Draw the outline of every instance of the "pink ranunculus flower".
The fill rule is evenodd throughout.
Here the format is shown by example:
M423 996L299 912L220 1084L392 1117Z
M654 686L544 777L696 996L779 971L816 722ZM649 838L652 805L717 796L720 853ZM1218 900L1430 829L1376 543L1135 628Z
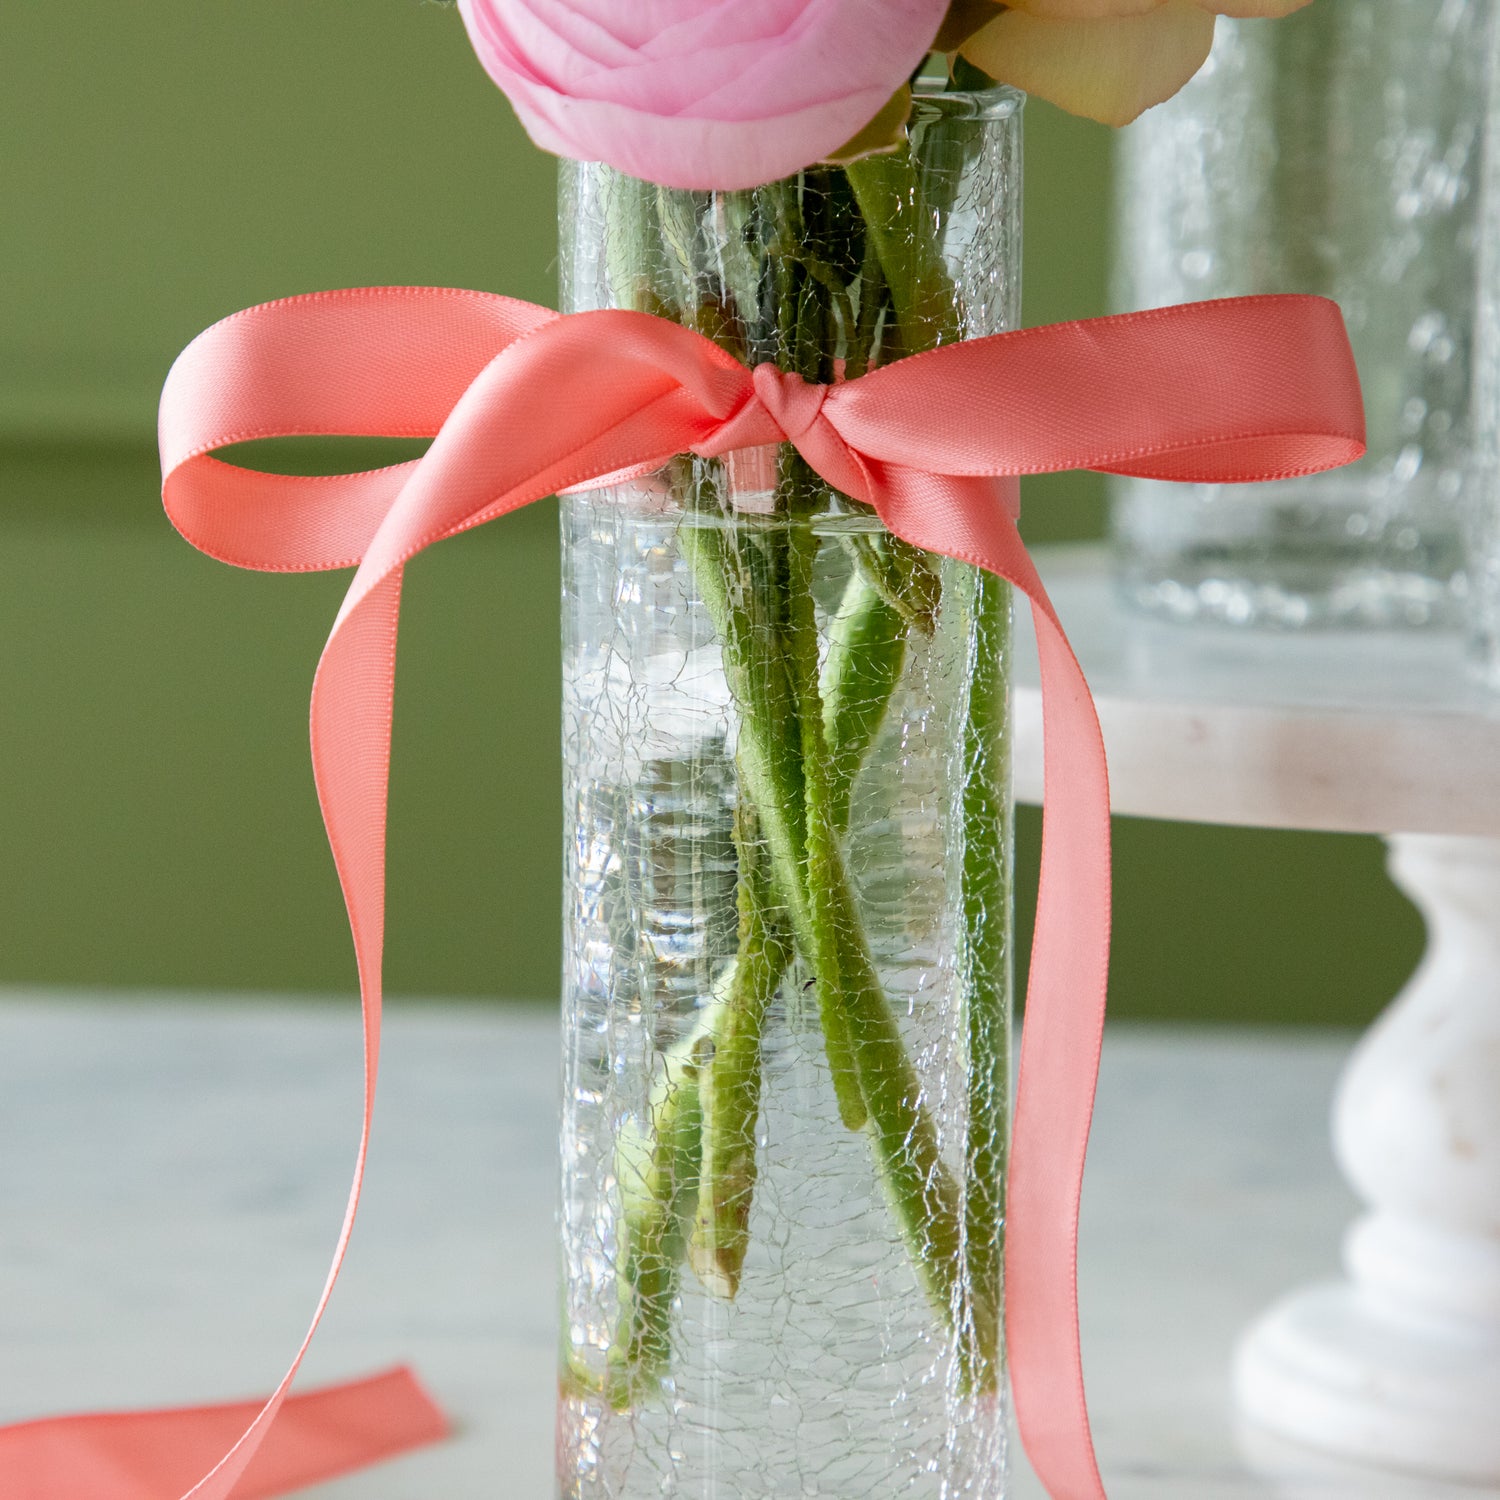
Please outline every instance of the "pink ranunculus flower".
M870 121L925 57L947 9L947 0L459 0L459 9L480 62L508 97L535 143L557 154L604 162L638 177L679 188L744 188L783 177L838 150Z

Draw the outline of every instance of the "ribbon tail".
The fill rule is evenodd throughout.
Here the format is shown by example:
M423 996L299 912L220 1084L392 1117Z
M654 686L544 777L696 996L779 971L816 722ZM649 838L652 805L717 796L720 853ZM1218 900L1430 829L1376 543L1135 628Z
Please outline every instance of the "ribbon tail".
M354 1175L332 1261L309 1327L284 1379L231 1449L182 1500L248 1500L249 1494L280 1494L274 1486L246 1491L237 1486L272 1430L324 1314L345 1259L361 1195L371 1131L381 1039L387 809L396 653L403 568L396 564L385 569L360 569L325 647L314 682L310 713L310 737L315 781L329 841L345 898L360 980L364 1060L363 1115ZM363 1443L356 1434L352 1444L355 1466L372 1462L388 1449L378 1427L365 1424ZM430 1440L447 1434L446 1422L434 1409L427 1424ZM315 1417L307 1433L315 1448L327 1439ZM404 518L396 508L381 531L401 532ZM419 1414L407 1411L404 1419L409 1425Z
M187 1488L184 1500L240 1500L277 1495L446 1436L448 1423L407 1371L289 1400L289 1391L323 1315L345 1258L361 1192L372 1120L380 1041L386 800L401 568L379 576L341 617L325 650L314 687L311 728L315 776L353 930L361 980L364 1037L364 1090L362 1124L355 1170L334 1255L309 1327L286 1375L265 1403L61 1419L0 1431L1 1491L6 1500L53 1500L61 1494L89 1495L90 1500L162 1500Z
M264 1407L257 1401L168 1410L86 1414L45 1419L0 1429L0 1493L8 1500L72 1500L157 1500L180 1493L224 1453ZM281 1409L274 1432L233 1490L235 1500L262 1500L312 1485L442 1438L448 1431L445 1419L409 1369L399 1368L289 1397Z
M386 816L396 648L402 572L398 566L378 577L367 590L352 594L326 645L313 687L310 729L315 780L348 911L360 978L364 1059L362 1124L354 1174L333 1258L308 1330L281 1384L225 1456L183 1500L228 1500L259 1451L272 1430L323 1316L344 1262L359 1203L367 1160L380 1053ZM380 1456L379 1433L366 1431L378 1444L356 1460L360 1465ZM315 1447L326 1439L314 1421L308 1434ZM446 1422L434 1412L439 1427L432 1437L446 1435ZM276 1488L262 1488L261 1495L279 1494Z
M1110 923L1109 798L1103 738L1086 681L1015 524L1017 481L940 476L867 460L868 493L887 527L913 544L981 567L1019 587L1031 603L1040 659L1044 730L1043 853L1017 1083L1007 1197L1005 1249L1005 1314L1011 1387L1021 1442L1052 1500L1104 1500L1086 1408L1077 1312L1077 1230L1084 1164L1100 1058L1106 997Z
M380 1051L386 804L402 569L396 565L355 586L325 648L314 685L311 713L312 753L318 792L350 919L361 982L364 1064L363 1112L355 1169L333 1258L309 1327L284 1378L263 1405L241 1405L57 1419L0 1430L0 1495L6 1500L54 1500L61 1494L89 1495L90 1500L161 1500L180 1493L187 1500L241 1500L278 1495L448 1435L447 1421L408 1372L398 1372L303 1398L288 1396L342 1269L360 1198L368 1151Z
M1017 1425L1028 1456L1053 1500L1103 1500L1104 1491L1093 1448L1085 1397L1077 1308L1077 1233L1083 1174L1099 1066L1106 1001L1111 901L1109 796L1103 736L1085 678L1035 568L1015 534L1015 556L1005 573L1030 599L1040 663L1044 740L1043 849L1016 1093L1005 1244L1006 1327Z

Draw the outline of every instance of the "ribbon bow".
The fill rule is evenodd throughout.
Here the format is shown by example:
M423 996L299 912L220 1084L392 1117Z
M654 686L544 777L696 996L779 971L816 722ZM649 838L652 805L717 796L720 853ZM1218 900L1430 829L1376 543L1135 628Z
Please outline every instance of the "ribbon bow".
M364 1132L343 1228L313 1323L288 1374L228 1455L190 1491L191 1500L225 1500L268 1432L321 1317L348 1243L364 1167L379 1049L386 800L399 595L403 566L423 548L555 492L647 472L686 450L706 457L789 440L832 487L872 506L891 531L919 547L978 565L1016 584L1032 601L1042 673L1046 789L1042 870L1016 1097L1005 1254L1006 1326L1017 1423L1034 1466L1055 1500L1101 1500L1085 1405L1076 1309L1077 1212L1103 1025L1109 924L1109 803L1102 737L1085 681L1016 528L1017 475L1074 468L1186 481L1240 482L1298 475L1351 462L1365 450L1358 380L1340 315L1331 301L1299 296L1242 298L1037 328L942 347L826 388L764 365L748 370L707 339L663 319L619 310L566 315L482 292L380 287L300 297L252 308L209 328L178 357L161 398L160 434L166 510L190 543L230 564L282 572L358 566L313 682L311 717L313 769L353 931L365 1021ZM433 437L422 459L375 471L318 479L262 474L222 463L211 450L250 439L301 433ZM174 1492L182 1455L150 1472L156 1489L89 1484L95 1500ZM400 1407L415 1442L441 1427L413 1385ZM296 1439L278 1430L264 1456L297 1473ZM87 1419L62 1419L65 1433L108 1443ZM37 1447L4 1448L0 1454L24 1466Z

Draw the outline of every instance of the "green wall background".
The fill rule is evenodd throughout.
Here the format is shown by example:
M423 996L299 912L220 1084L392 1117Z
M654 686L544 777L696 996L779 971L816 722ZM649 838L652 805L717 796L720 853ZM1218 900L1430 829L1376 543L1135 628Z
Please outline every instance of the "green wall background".
M173 354L208 322L257 300L331 286L403 281L482 286L545 302L553 297L552 163L530 146L470 55L455 11L419 0L9 0L0 11L0 951L0 982L314 991L351 989L352 962L306 763L306 698L313 666L346 581L342 575L284 578L238 573L194 554L161 519L153 445L155 397ZM394 992L548 999L556 992L560 897L555 512L541 506L427 554L408 572L391 801L389 983ZM1376 840L1117 822L1116 1014L1318 1022L1364 1020L1398 987L1421 946L1417 917L1384 879ZM1028 107L1027 321L1103 311L1109 169L1107 132L1035 104ZM1099 535L1104 501L1094 478L1064 475L1028 485L1026 531L1041 541ZM1036 815L1021 815L1022 869L1034 869Z

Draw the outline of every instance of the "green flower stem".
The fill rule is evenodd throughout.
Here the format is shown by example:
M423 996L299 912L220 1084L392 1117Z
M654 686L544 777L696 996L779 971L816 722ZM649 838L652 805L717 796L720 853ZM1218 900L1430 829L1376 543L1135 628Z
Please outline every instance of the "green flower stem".
M964 1387L991 1390L997 1381L1007 1070L1003 688L1007 595L996 579L958 572L951 607L967 610L971 676L962 732L960 969L966 1012L971 1126L961 1183L943 1161L918 1077L878 978L842 856L851 789L900 679L912 630L931 632L940 598L938 577L925 555L896 538L851 538L857 560L820 671L809 575L818 541L800 513L815 509L813 489L789 471L778 488L778 515L766 529L724 527L716 504L701 503L678 530L679 545L721 643L726 676L739 712L739 952L719 978L691 1034L664 1059L650 1106L650 1140L622 1139L620 1162L625 1197L619 1333L611 1353L611 1399L626 1403L651 1386L670 1354L671 1310L685 1256L711 1288L733 1296L743 1266L756 1172L754 1137L760 1102L761 1024L796 949L813 970L836 1104L846 1125L867 1130L880 1177L923 1287L942 1321L958 1327ZM855 375L880 354L912 352L958 337L956 300L909 151L849 164L846 182L863 223L829 214L792 183L757 190L755 211L773 230L763 245L765 281L731 236L724 293L705 313L697 284L643 285L633 264L619 266L636 306L667 298L669 313L752 359L769 357L811 379L829 379L835 345ZM657 199L623 204L624 213L686 235ZM727 217L750 228L750 197L726 195ZM664 234L685 267L695 252Z
M786 539L788 562L785 597L788 617L786 636L788 669L795 685L800 729L807 838L805 876L807 888L806 921L798 936L815 981L823 1036L831 1070L847 1070L842 1081L847 1088L855 1069L849 1018L841 975L842 956L832 887L838 853L838 834L833 817L829 762L819 690L818 639L812 588L812 570L818 542L809 524L798 522L789 527ZM840 1114L848 1128L859 1129L866 1121L864 1103L848 1109L840 1095Z
M885 1188L923 1286L938 1316L949 1322L957 1312L956 1283L961 1269L965 1229L961 1194L939 1151L935 1127L922 1099L921 1085L879 981L845 869L833 809L828 750L824 740L824 712L818 685L817 640L810 572L817 541L810 528L795 524L788 528L788 568L783 596L790 614L784 663L793 682L802 730L800 749L805 818L805 899L793 906L796 941L815 972L825 1045L839 1089L838 1069L851 1060L868 1131ZM773 737L756 729L765 707L742 690L736 696L742 713L742 744L768 741ZM728 656L736 637L736 623L728 618L720 625ZM990 1309L976 1309L976 1326L999 1326ZM767 819L769 840L775 846L774 821ZM745 791L756 796L751 777Z
M999 1328L998 1299L976 1287L971 1308L962 1306L961 1288L966 1232L964 1197L942 1158L931 1116L923 1103L921 1085L878 980L846 881L839 877L832 886L843 953L844 1000L849 1012L861 1087L869 1114L868 1131L885 1190L921 1282L938 1319L951 1328L956 1317L967 1334L972 1316L972 1333L960 1345L961 1377L964 1389L993 1389Z
M973 1317L978 1385L987 1390L995 1386L1002 1284L1005 1164L1008 1134L1010 942L1009 862L1005 857L1009 771L1005 721L1004 673L1009 642L1010 609L1007 586L995 576L973 568L963 570L969 609L968 693L962 735L962 814L960 982L966 1005L969 1120L965 1165L965 1241L974 1300Z
M955 302L953 285L934 240L933 227L921 197L919 174L907 144L896 150L847 163L845 171L879 259L892 301L906 353L917 352L954 336Z
M749 1142L750 1157L737 1168L744 1191L723 1203L724 1219L744 1224L754 1180L753 1142L759 1102L761 1020L791 958L791 937L775 912L767 875L762 871L740 886L741 942L737 957L723 970L689 1034L666 1053L648 1104L649 1132L623 1130L615 1154L623 1201L622 1260L618 1276L619 1314L610 1352L610 1376L603 1390L613 1405L624 1410L653 1387L670 1356L672 1311L685 1254L696 1259L697 1216L701 1208L704 1158L729 1181L736 1143ZM736 840L752 871L764 865L763 845L744 831L744 815L736 814ZM575 1361L570 1361L569 1379L580 1389L599 1389ZM706 1241L713 1254L734 1252L716 1238ZM736 1285L745 1248L740 1244L733 1274Z
M797 928L806 924L806 894L801 873L806 854L801 735L794 690L780 645L780 580L777 575L776 538L772 528L732 539L710 518L689 516L678 529L677 540L720 641L731 694L736 704L755 706L739 730L738 767L743 789L748 790L770 852L775 885Z
M825 1036L832 1016L851 1046L867 1117L867 1129L884 1188L929 1301L940 1318L949 1322L960 1309L959 1285L964 1261L964 1199L940 1153L934 1122L923 1101L921 1084L883 991L865 936L840 847L841 827L830 802L832 788L817 685L816 630L810 581L813 536L799 528L792 533L791 609L793 618L791 662L802 706L804 781L807 804L809 906L813 922L810 957L818 981ZM973 1312L977 1352L965 1350L965 1385L973 1385L979 1370L994 1364L998 1303L976 1296Z
M818 541L809 528L793 527L789 539L790 670L798 685L807 814L809 908L813 923L808 954L817 979L825 1039L832 1023L841 1029L841 1046L850 1044L867 1115L867 1131L886 1193L927 1296L940 1318L950 1322L960 1309L959 1286L964 1260L964 1199L940 1153L935 1125L923 1101L921 1084L883 991L865 936L840 847L841 826L833 807L823 708L818 689L817 632L810 572ZM981 1356L985 1353L982 1329L998 1325L993 1304L973 1309ZM971 1385L975 1371L967 1367L964 1382ZM994 1339L987 1350L993 1363Z
M822 694L824 735L828 751L829 804L832 824L841 834L848 826L850 797L855 776L878 732L907 658L907 621L861 570L852 573L832 626L820 684Z
M782 615L788 595L785 573L776 568L780 526L742 535L741 546L730 545L721 527L688 523L678 529L679 544L693 569L696 582L722 644L724 664L732 696L742 711L738 756L744 794L756 810L766 839L776 888L789 911L792 926L806 955L816 954L816 921L808 875L805 762L798 692L793 683ZM841 1117L850 1129L859 1129L865 1121L864 1109L845 1030L837 1016L824 1015L824 1039Z
M733 1295L748 1244L745 1229L754 1181L754 1137L760 1090L760 1023L793 957L782 882L748 795L737 810L735 833L739 864L740 938L737 957L725 968L691 1032L665 1057L650 1104L651 1144L632 1133L624 1138L618 1167L625 1198L622 1240L627 1248L619 1278L620 1316L612 1351L611 1401L624 1407L653 1385L669 1355L671 1318L689 1217L694 1218L688 1254L706 1284ZM849 787L880 722L901 671L906 644L901 618L855 574L839 617L852 623L829 651L823 674L824 722L831 725L830 802L840 835L847 825ZM679 542L700 573L714 619L722 632L732 607L723 534L711 528L695 528ZM765 780L740 766L745 785Z
M941 592L937 577L914 550L898 538L857 534L846 538L846 545L871 585L906 624L926 635L932 635Z
M847 825L849 787L899 678L905 647L904 622L859 573L852 581L839 617L850 622L827 655L820 695L807 573L815 540L809 528L791 527L791 570L778 581L796 619L782 636L729 580L765 587L766 556L751 541L734 553L721 527L688 523L679 533L726 651L726 665L742 712L741 767L746 808L770 807L764 847L741 834L741 945L694 1032L664 1064L667 1090L651 1114L656 1146L628 1206L619 1359L635 1376L621 1388L629 1397L663 1364L669 1351L670 1313L688 1220L693 1213L691 1260L711 1288L733 1295L743 1263L754 1174L754 1129L759 1106L760 1023L793 953L780 912L785 910L818 975L826 1046L849 1070L885 1189L926 1293L941 1319L961 1318L968 1333L961 1354L966 1388L994 1388L999 1321L999 1205L995 1191L961 1192L942 1158L917 1077L871 960L838 843ZM986 952L966 949L975 976L991 975L984 1004L977 983L970 990L970 1043L974 1106L982 1109L968 1164L984 1184L995 1180L1004 1139L1004 989ZM1004 944L1005 933L985 884L1005 880L995 841L1003 827L1003 803L990 802L991 817L965 845L966 928ZM979 579L999 613L975 633L975 678L994 681L1004 643L1004 592L993 580ZM971 705L965 757L992 765L1001 742L985 730L979 700ZM967 1241L990 1250L967 1308L958 1293ZM793 696L803 725L816 718L821 730L788 745L785 695ZM965 779L965 821L978 786ZM997 731L1001 698L986 700ZM779 667L755 656L779 651Z
M619 1171L625 1191L619 1325L613 1347L611 1399L626 1406L654 1383L670 1352L671 1307L676 1295L688 1217L694 1218L688 1254L708 1285L730 1293L737 1285L747 1243L745 1228L754 1180L754 1133L759 1102L760 1022L793 957L786 908L800 896L801 881L770 848L748 793L736 818L741 924L738 956L720 976L691 1033L665 1057L649 1109L654 1148L629 1135ZM904 622L856 573L839 616L850 624L829 651L823 674L824 718L831 728L830 795L838 834L847 826L848 791L885 711L905 660ZM755 608L743 597L756 572L742 567L721 528L688 524L679 536L722 640L753 641ZM789 769L774 778L764 770L773 736L760 723L772 714L752 716L742 748L751 754L739 769L745 788L796 785ZM777 843L796 848L800 795L779 807L790 815ZM765 663L756 673L739 673L737 691L747 692L746 678L774 684L778 675ZM846 1065L852 1110L864 1109L852 1061ZM762 604L761 640L767 635Z
M759 1099L759 1021L794 953L783 922L767 921L780 905L762 850L740 836L740 955L747 955L758 981L752 987L758 1008L739 1025L732 1011L728 1029L721 1029L710 1072L709 1098L719 1094L722 1071L724 1108L716 1108L706 1099L698 1218L690 1254L704 1283L733 1296L749 1241L746 1226L754 1181L754 1132ZM850 787L888 705L905 658L905 622L856 575L850 580L839 616L846 630L836 635L822 673L823 708L821 718L829 751L818 759L825 769L827 821L834 841L847 829ZM848 1035L840 1014L820 1018L826 1028L831 1018L840 1038Z
M761 1043L763 1015L793 957L793 945L772 887L768 861L753 808L741 802L734 819L738 865L739 942L726 1002L712 1023L713 1055L699 1076L702 1122L696 1217L688 1256L701 1281L711 1290L730 1299L736 1294L749 1241L748 1221L756 1177L755 1137L761 1094Z
M961 985L966 1012L969 1125L963 1201L964 1235L973 1291L967 1326L973 1331L966 1359L972 1383L989 1390L997 1383L1003 1251L1005 1149L1008 1133L1009 1047L1009 869L1006 850L1008 772L1004 717L1004 680L1010 609L1007 585L980 569L962 573L970 634L969 667L961 750ZM918 175L906 150L848 164L847 176L866 221L893 301L902 348L912 352L961 337L952 283L930 230L929 206L921 200Z
M852 340L846 356L845 378L854 379L866 373L879 356L880 318L885 309L888 295L878 251L871 236L865 235L855 305L855 326Z
M671 1310L697 1196L702 1120L699 1080L712 1045L708 1014L686 1043L668 1055L650 1100L650 1132L622 1131L615 1153L624 1206L623 1254L618 1276L622 1309L610 1352L606 1396L618 1410L630 1407L670 1356ZM588 1384L575 1361L570 1370L576 1383Z

